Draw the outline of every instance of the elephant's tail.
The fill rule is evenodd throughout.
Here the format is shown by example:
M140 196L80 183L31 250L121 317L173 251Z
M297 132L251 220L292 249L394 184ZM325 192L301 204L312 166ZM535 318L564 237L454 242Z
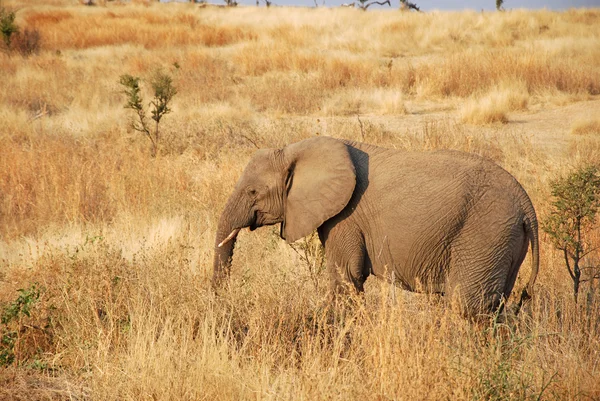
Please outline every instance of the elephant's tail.
M524 222L524 227L531 244L532 257L531 274L528 284L523 290L515 312L518 313L523 303L530 299L533 293L533 289L539 270L539 247L538 224L534 211L531 216L527 216Z

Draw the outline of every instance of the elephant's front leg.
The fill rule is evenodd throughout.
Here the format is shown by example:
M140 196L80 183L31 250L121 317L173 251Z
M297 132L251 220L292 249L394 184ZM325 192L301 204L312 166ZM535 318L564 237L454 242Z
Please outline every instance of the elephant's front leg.
M357 229L352 229L350 224L341 223L330 228L322 226L319 230L319 236L325 248L328 272L330 277L331 295L334 298L340 295L348 295L362 293L364 290L364 284L370 272L365 262L366 256L366 251L364 238L361 232Z

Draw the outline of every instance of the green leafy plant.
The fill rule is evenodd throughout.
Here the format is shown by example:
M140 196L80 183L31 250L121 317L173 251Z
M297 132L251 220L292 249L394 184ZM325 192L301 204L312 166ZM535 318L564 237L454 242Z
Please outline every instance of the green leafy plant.
M40 296L40 290L36 284L32 284L29 288L18 290L19 294L17 298L11 303L4 307L2 310L0 321L0 366L7 366L14 362L16 355L15 349L19 342L19 338L23 327L22 322L23 317L31 317L31 310L38 303Z
M11 11L3 7L0 7L0 31L2 34L3 40L7 48L9 48L11 43L11 38L14 33L18 32L18 28L14 21L16 16L14 11Z
M565 263L573 283L573 292L575 303L577 303L581 283L600 278L599 266L581 266L582 259L590 253L595 250L587 238L594 225L600 204L600 170L595 166L587 166L577 169L566 177L555 180L551 183L553 200L550 214L542 224L542 228L549 236L555 248L563 252Z
M171 76L160 71L156 71L152 77L150 83L153 90L154 96L153 100L149 103L151 116L155 123L152 129L147 118L147 112L143 104L143 97L141 93L140 78L125 74L120 77L119 83L125 87L124 93L128 99L125 108L132 109L136 114L137 118L132 121L131 125L134 130L141 132L151 141L151 156L154 157L158 154L160 138L159 123L164 116L172 111L169 107L169 103L177 93L177 89L173 86Z

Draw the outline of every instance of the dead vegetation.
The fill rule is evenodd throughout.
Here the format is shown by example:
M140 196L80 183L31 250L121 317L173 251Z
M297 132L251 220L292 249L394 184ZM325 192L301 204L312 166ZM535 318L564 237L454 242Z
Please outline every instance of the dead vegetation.
M510 329L472 324L451 313L440 300L409 294L375 279L367 281L367 303L350 314L330 309L325 304L327 279L312 241L298 251L286 246L271 227L240 234L231 284L218 297L209 290L215 223L228 194L255 147L277 147L315 135L330 135L401 149L429 150L447 148L479 153L500 163L524 184L542 218L549 213L550 181L580 163L600 160L600 139L596 114L600 84L600 12L596 10L434 13L364 12L353 9L308 9L202 8L189 4L112 4L87 8L61 1L14 0L18 26L40 32L40 51L25 57L0 52L0 303L3 313L22 296L31 301L30 317L21 313L0 327L0 352L15 358L0 369L0 398L15 399L447 399L571 399L600 397L600 288L586 285L576 307L561 256L544 237L537 292L527 314ZM145 138L130 128L118 80L123 73L148 79L157 68L169 73L178 92L172 103L173 113L161 123L162 141L157 157L149 157ZM40 294L18 292L35 284Z

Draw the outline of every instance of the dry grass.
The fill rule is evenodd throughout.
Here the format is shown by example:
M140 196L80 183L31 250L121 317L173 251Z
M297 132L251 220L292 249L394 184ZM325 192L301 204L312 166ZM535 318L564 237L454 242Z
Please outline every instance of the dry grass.
M374 114L385 115L402 115L407 113L407 111L402 92L391 89L377 89L366 90L355 89L347 91L343 91L326 100L321 110L324 114L333 116L340 115Z
M462 122L480 125L490 124L495 122L508 123L508 118L507 113L515 111L520 111L526 109L528 103L529 97L526 85L522 82L518 82L504 83L500 86L495 88L484 96L475 97L465 102L461 108L460 113Z
M596 399L600 397L600 288L585 286L588 303L572 305L569 280L561 258L542 237L542 264L535 297L527 313L509 327L470 323L451 313L441 300L406 293L373 278L367 282L366 302L349 311L326 306L327 280L314 238L301 243L300 255L281 241L271 227L240 235L230 285L216 296L208 286L216 221L228 194L255 147L277 147L319 134L347 138L402 149L426 150L448 148L478 153L497 161L517 177L528 190L542 219L548 211L549 181L579 163L600 160L600 140L596 118L572 120L561 108L596 99L600 89L600 11L586 10L490 13L408 13L335 9L202 9L189 4L112 4L88 8L62 0L13 0L19 26L41 32L41 51L28 57L0 52L0 305L3 311L18 298L19 290L37 282L42 292L30 315L0 326L17 334L12 366L0 368L0 399L237 399ZM151 159L145 139L130 129L118 78L126 73L148 78L157 67L171 73L179 92L161 129L165 135L159 157ZM536 112L564 113L566 129L534 119ZM530 268L526 262L516 288L524 284Z
M600 119L596 118L597 119L592 119L579 121L575 121L572 126L571 131L572 134L581 135L589 135L596 134L596 135L600 134Z

